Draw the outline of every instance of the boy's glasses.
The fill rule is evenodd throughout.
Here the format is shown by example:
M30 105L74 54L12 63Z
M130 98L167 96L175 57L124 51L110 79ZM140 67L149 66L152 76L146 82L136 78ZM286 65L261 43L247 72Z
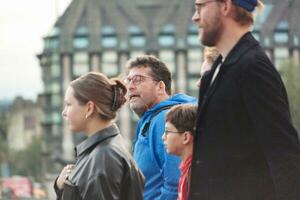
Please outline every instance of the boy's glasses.
M165 128L165 132L164 130L165 134L174 133L180 134L186 132L184 131L173 131L166 129Z

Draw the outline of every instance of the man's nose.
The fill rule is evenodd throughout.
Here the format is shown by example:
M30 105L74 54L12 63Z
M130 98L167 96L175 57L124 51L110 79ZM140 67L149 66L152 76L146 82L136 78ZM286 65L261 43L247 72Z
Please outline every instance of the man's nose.
M199 21L199 14L195 11L193 17L192 15L192 20L195 24L196 23Z

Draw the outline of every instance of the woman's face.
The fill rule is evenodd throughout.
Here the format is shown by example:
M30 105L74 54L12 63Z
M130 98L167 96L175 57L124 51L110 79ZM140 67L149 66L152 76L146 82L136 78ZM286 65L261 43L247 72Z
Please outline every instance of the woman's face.
M72 87L68 87L65 94L65 106L63 112L62 110L62 115L66 121L68 125L70 130L73 132L84 132L84 131L86 127L86 121L87 105L83 104L82 106L79 102L74 96L74 91Z

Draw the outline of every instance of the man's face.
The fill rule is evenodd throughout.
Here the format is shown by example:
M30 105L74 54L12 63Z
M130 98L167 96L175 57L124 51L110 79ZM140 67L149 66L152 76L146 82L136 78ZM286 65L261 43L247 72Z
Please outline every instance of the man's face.
M192 18L193 22L198 26L199 37L202 44L206 46L216 46L219 40L223 30L222 21L222 19L220 14L220 10L219 4L221 3L214 0L195 0L195 12Z
M157 99L158 99L159 81L153 79L151 75L151 69L148 67L135 67L131 69L130 70L127 79L128 98L130 107L135 113L140 116L146 111L158 103L159 103Z

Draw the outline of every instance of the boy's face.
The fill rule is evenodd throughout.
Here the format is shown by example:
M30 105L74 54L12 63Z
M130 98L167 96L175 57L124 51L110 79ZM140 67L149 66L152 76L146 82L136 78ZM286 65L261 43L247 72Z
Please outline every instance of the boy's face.
M165 127L165 131L162 137L167 153L172 154L177 156L181 156L182 151L185 146L184 141L184 132L179 132L173 124L169 122L166 122Z

